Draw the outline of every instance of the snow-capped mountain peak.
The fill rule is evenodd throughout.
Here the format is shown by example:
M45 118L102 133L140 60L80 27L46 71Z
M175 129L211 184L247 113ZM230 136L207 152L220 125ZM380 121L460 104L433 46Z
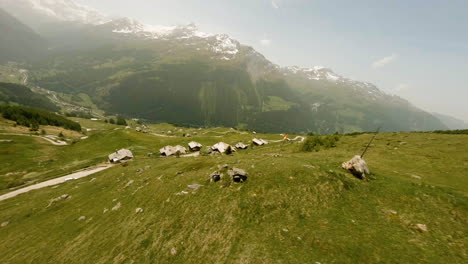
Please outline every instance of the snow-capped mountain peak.
M200 31L196 25L192 23L184 25L171 26L149 25L141 23L136 20L127 18L120 18L107 23L113 28L112 32L119 34L124 34L132 36L135 36L147 39L163 39L161 40L174 39L184 41L197 41L202 40L207 43L207 49L221 55L220 59L227 60L232 59L239 51L240 43L225 34L211 34Z
M227 35L221 34L211 34L200 31L195 24L177 25L166 26L158 25L149 25L130 18L123 18L111 19L105 15L91 8L79 4L72 0L0 0L0 8L5 8L14 14L19 17L26 17L29 25L33 26L42 22L70 22L95 26L105 26L111 30L111 32L132 37L157 40L179 40L183 42L187 45L192 45L196 43L206 43L205 48L198 48L201 50L207 50L217 54L214 58L225 60L230 60L236 57L240 49L241 44Z
M347 78L337 74L332 70L328 68L321 66L315 66L311 68L301 68L297 66L291 66L289 67L282 68L283 75L287 76L290 75L295 75L307 79L311 81L325 81L338 84L344 84L352 89L357 90L363 91L369 96L373 98L377 98L386 94L379 89L375 85L371 83L358 81Z
M304 75L307 79L312 80L325 80L337 82L341 80L346 79L345 78L335 73L330 69L323 66L315 66L311 68L301 68L297 66L291 66L285 68L285 75L290 74L288 73L299 74Z
M18 5L24 8L29 8L33 10L37 13L48 17L54 20L60 21L77 22L87 24L95 24L93 25L103 24L109 21L109 19L98 11L83 5L78 4L71 0L4 0L6 5Z

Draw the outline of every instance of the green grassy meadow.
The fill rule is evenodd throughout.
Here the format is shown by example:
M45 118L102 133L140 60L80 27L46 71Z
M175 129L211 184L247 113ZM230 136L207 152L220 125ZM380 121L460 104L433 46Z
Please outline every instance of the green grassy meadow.
M468 223L468 136L425 133L391 133L379 134L365 157L372 173L370 181L361 181L341 169L341 163L362 152L372 135L342 136L336 147L318 152L301 152L299 142L277 143L256 147L230 155L205 155L193 158L158 157L159 148L168 145L184 145L193 140L209 146L221 141L232 144L242 141L248 144L255 137L270 140L282 139L280 135L246 133L225 128L181 128L166 124L150 125L148 135L99 122L76 119L85 127L93 128L88 138L67 146L52 146L31 138L14 138L12 143L0 142L0 162L7 165L0 170L1 184L8 184L7 172L23 170L43 172L34 179L39 181L104 161L112 151L124 147L133 150L136 158L126 166L120 165L89 177L34 191L0 202L0 223L8 223L0 228L0 263L337 263L467 263ZM245 183L234 183L229 180L225 168L223 181L210 183L209 175L224 164L246 170L250 175ZM70 198L51 203L50 200L67 193ZM428 232L417 231L415 224L426 224ZM198 190L191 190L186 185L203 184ZM44 156L53 161L39 166ZM169 131L173 137L154 136ZM193 138L181 137L189 132Z

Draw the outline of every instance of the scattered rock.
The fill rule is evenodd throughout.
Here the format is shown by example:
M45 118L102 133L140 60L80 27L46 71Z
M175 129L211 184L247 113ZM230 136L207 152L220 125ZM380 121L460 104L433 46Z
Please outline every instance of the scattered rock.
M17 175L29 173L26 171L20 171L18 172L10 172L6 174L4 175L7 176Z
M189 143L188 144L190 151L200 151L202 147L202 144L193 141Z
M268 141L261 139L254 138L252 141L255 145L260 146L264 145L269 144Z
M91 182L95 181L97 178L93 178L89 181Z
M241 169L237 168L233 168L229 170L228 173L230 175L234 182L243 182L247 180L248 174L247 172Z
M151 157L155 154L154 153L150 153L152 152L148 153L147 152L147 157Z
M176 193L177 196L184 195L188 194L190 192L184 191L180 191L182 192Z
M146 167L145 165L145 170L147 170L151 168L151 166L147 165Z
M78 219L78 221L82 221L86 219L86 216L80 216Z
M119 202L110 210L114 211L119 210L121 206L121 203Z
M103 214L107 213L107 212L110 210L106 208L103 210Z
M123 187L126 188L133 184L134 182L134 180L131 180Z
M392 215L397 215L397 211L393 210L388 210L387 212Z
M133 159L134 158L133 154L130 150L126 149L121 149L116 152L109 155L108 157L110 162L115 163L117 163Z
M238 143L234 146L238 149L246 149L249 147L241 142Z
M176 175L180 175L184 173L183 171L179 171L176 173Z
M142 173L144 171L143 168L140 168L135 171L138 173Z
M411 175L411 178L420 180L423 178L421 176L415 175Z
M342 165L343 168L349 171L355 176L361 179L366 179L366 174L368 175L370 172L368 167L365 161L358 155L357 155L350 160L351 161L345 162Z
M196 184L191 184L193 185L188 185L188 188L195 190L196 190L203 186L204 185Z
M187 157L198 157L200 156L200 152L194 152L194 153L182 155L180 157L186 158Z
M141 208L136 208L135 213L142 213L143 211L143 209Z
M60 196L52 199L50 200L49 201L49 205L46 207L50 207L53 203L66 199L70 198L72 197L68 194L64 194Z
M5 227L10 223L7 221L3 222L0 224L0 227Z
M416 224L415 227L416 230L420 232L428 232L427 226L424 224Z
M222 165L218 165L218 168L221 169L227 169L229 167L228 164L224 164Z
M171 248L170 253L173 257L174 256L177 254L177 250L175 248Z
M222 176L222 174L217 171L216 171L210 175L210 181L213 182L217 182L221 180Z
M192 135L190 134L186 134L185 137L192 137Z
M278 158L278 157L282 157L282 155L277 153L270 153L268 154L263 154L263 156L273 157Z
M311 169L315 169L315 166L306 164L307 165L303 165L303 167Z
M136 127L135 131L137 132L141 132L143 130L139 127Z

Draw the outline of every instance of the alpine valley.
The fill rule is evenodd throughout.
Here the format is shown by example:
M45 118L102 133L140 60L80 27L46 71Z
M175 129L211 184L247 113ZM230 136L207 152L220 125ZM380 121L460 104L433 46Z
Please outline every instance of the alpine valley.
M165 122L188 126L228 126L265 132L318 133L322 134L369 131L382 127L382 131L422 131L448 128L437 118L397 96L386 94L370 83L355 81L342 76L325 67L302 68L298 67L282 67L274 64L251 47L242 44L226 35L202 33L194 24L174 26L151 26L126 18L109 18L92 9L79 5L69 0L0 0L0 25L3 37L0 46L0 81L21 83L55 101L61 98L68 102L58 106L74 105L95 114L99 111L157 122Z

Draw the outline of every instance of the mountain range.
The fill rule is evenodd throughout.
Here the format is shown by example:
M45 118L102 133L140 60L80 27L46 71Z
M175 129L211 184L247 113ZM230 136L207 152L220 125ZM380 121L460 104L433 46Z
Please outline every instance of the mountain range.
M419 109L398 96L386 94L373 84L354 80L341 76L328 68L318 66L310 68L292 67L282 67L271 62L253 48L242 44L225 34L211 34L202 32L193 24L174 26L158 26L146 25L130 18L109 18L92 9L77 4L69 0L0 0L0 6L13 16L1 11L0 19L16 18L17 28L11 27L20 36L26 32L28 36L43 39L47 45L37 45L38 50L6 43L6 47L13 47L33 51L35 56L13 56L4 59L18 61L29 73L28 85L72 95L82 93L87 94L97 106L107 112L156 121L192 126L230 126L268 132L307 132L322 133L372 131L380 127L385 131L413 131L447 129L447 125L431 114Z

